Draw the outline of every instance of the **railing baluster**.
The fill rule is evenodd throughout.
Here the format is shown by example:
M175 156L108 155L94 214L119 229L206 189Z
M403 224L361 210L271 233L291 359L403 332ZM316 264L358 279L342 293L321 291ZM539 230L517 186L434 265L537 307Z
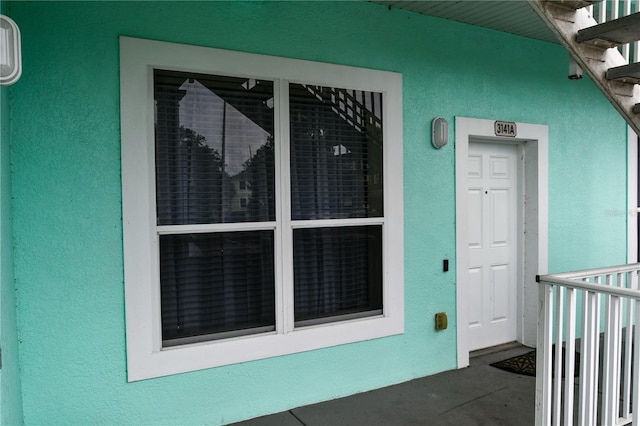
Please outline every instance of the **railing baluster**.
M590 425L594 423L591 420L591 402L592 398L591 394L592 372L591 364L593 361L593 350L591 342L593 330L593 306L594 308L592 293L589 291L583 291L583 298L582 326L581 339L581 365L579 393L579 400L578 425ZM583 281L589 282L588 278Z
M592 380L590 381L591 411L591 420L590 424L595 424L597 417L598 394L599 372L600 336L599 332L600 328L601 297L601 293L594 292L592 295L594 307L593 312L592 328L591 349L593 358L591 364L590 363ZM597 283L602 285L602 276L597 276Z
M620 301L619 297L612 295L606 295L605 308L605 336L603 358L603 381L602 404L602 423L606 425L613 425L617 422L619 406L619 389L620 385L619 378L620 345L619 346L620 332ZM609 287L614 285L614 276L609 273L606 277L606 283ZM620 287L621 279L620 274L616 274L616 282Z
M603 23L607 21L607 13L606 15L607 7L607 2L606 0L599 3L599 15L597 21L599 23Z
M575 288L566 287L566 329L565 333L566 337L565 352L565 386L563 402L564 402L564 425L573 425L574 397L574 390L575 380L574 376L575 364L576 314L576 300L577 292Z
M626 304L625 326L624 339L625 343L624 350L623 382L622 401L622 409L621 414L623 418L629 418L631 413L631 398L632 382L631 384L632 348L633 313L635 302L631 299L626 299ZM626 278L627 288L637 289L637 275L631 272L626 272Z
M640 425L640 409L637 408L640 407L640 373L636 370L633 375L633 395L631 404L633 408L632 419L633 425ZM640 344L637 343L640 342L640 309L638 305L640 301L636 299L634 304L635 304L634 340L635 343L633 349L633 364L637 370L640 365Z
M631 14L631 0L624 0L623 3L623 16L627 16ZM622 54L627 63L629 63L629 54L630 44L627 43L622 46Z
M552 285L539 285L539 305L537 345L536 370L535 420L536 426L550 426L551 422L551 403L552 399L551 374L551 352L552 340L551 331L553 316L552 295L553 289Z
M599 311L600 307L599 294L595 292L587 291L585 294L585 303L584 323L582 337L583 344L581 353L584 353L584 363L581 369L581 384L580 388L581 394L579 424L584 425L592 425L596 423L598 372L598 364L599 358L598 354L599 344ZM601 284L601 277L597 277L596 283Z
M637 41L633 43L634 48L633 51L633 62L638 62L640 59L640 54L639 50L640 46L640 41ZM640 12L640 0L636 0L635 3L636 7L635 8L635 12Z
M554 366L555 374L553 378L553 412L552 416L553 424L557 426L561 426L562 414L562 392L562 361L563 327L563 309L564 303L563 290L562 286L555 286L556 291L555 308L556 306L555 319L555 355Z

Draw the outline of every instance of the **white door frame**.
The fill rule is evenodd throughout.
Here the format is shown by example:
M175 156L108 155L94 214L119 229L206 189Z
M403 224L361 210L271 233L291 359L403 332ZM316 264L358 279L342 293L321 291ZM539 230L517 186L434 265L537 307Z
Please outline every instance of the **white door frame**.
M524 236L519 248L522 267L520 276L525 277L519 285L518 293L517 340L528 346L535 346L537 335L538 286L535 280L535 274L546 274L548 265L548 126L524 123L516 123L517 133L516 137L503 137L495 135L494 120L456 117L455 121L456 201L456 236L457 312L456 316L458 369L469 365L468 325L467 313L469 308L468 293L468 209L467 194L468 150L470 137L474 142L507 143L521 146L524 169L520 176L523 180L520 184L523 191L524 209L519 209L522 222L519 233Z
M638 256L638 228L637 215L639 214L637 194L638 194L638 142L639 138L630 126L627 126L627 160L628 164L627 171L627 176L628 180L627 187L628 191L627 222L627 244L628 248L627 255L627 263L636 263Z

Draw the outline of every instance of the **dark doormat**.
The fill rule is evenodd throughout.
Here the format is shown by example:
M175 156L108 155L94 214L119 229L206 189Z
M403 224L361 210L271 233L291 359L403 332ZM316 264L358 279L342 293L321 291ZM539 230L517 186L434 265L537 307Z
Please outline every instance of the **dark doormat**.
M501 361L490 364L492 366L507 371L523 375L532 376L536 376L536 352L534 349L533 351ZM580 352L575 352L575 359L574 376L579 376L580 358ZM564 377L564 364L565 352L563 347L562 356L563 354L563 371L562 377ZM555 351L552 351L552 357L555 358ZM554 368L554 361L552 360L552 368ZM556 373L552 372L552 376Z

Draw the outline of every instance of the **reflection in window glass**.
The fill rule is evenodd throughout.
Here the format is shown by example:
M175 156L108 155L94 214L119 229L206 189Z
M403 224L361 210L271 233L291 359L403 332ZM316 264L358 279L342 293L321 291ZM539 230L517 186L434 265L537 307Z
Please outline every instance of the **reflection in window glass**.
M292 219L298 220L379 217L383 216L382 145L382 93L297 84L290 84L291 181Z
M273 83L269 81L169 71L154 70L157 208L157 224L164 225L275 221L273 132L274 126L273 103ZM240 208L240 198L247 198L245 206Z

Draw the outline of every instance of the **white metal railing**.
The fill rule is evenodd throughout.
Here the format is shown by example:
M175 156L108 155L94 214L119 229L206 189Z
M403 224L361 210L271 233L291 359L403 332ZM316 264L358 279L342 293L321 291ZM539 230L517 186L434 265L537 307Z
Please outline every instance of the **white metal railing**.
M640 12L640 0L604 0L599 1L592 5L587 7L590 14L598 23L602 23L622 17L627 16L633 13ZM640 61L640 42L633 42L635 43L626 44L619 47L620 52L628 64L630 61L630 55L634 63Z
M634 408L640 407L640 346L632 342L640 342L640 322L640 291L637 284L640 264L635 264L542 276L538 278L540 294L536 372L536 425L594 425L599 424L608 426L629 424L640 425L639 410Z

